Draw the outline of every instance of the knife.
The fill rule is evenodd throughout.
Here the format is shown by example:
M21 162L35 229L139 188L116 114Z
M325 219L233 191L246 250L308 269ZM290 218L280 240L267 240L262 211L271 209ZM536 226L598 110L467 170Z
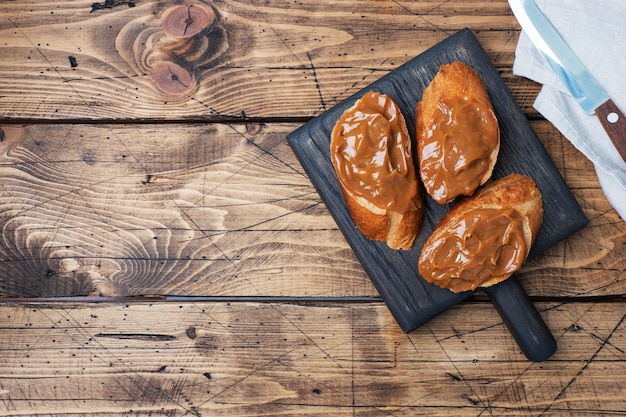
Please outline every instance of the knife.
M508 0L513 13L524 31L569 92L587 114L591 115L595 114L623 160L626 162L626 119L602 87L577 57L533 0Z

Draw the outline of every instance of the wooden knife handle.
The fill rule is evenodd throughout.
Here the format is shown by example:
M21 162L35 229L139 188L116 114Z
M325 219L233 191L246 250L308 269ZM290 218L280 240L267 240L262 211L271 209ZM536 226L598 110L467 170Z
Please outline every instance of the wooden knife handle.
M626 163L626 118L610 98L598 107L595 112L603 127L622 158Z

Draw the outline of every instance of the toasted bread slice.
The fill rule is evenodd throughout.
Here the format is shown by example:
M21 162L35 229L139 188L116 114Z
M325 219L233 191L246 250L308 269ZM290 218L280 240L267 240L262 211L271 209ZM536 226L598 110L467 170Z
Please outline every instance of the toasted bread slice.
M423 246L418 263L418 268L421 276L428 281L456 292L491 286L508 278L521 267L527 256L541 226L543 217L542 195L532 179L523 175L511 174L501 179L489 182L479 189L473 196L465 198L455 205L440 221Z
M472 195L476 189L491 177L500 147L500 133L498 123L486 87L482 80L472 68L461 62L457 61L450 64L441 66L439 71L424 92L422 100L416 107L416 125L417 147L420 175L425 188L434 200L441 204L447 203L462 195Z
M331 159L341 185L342 192L351 216L359 230L369 239L386 242L388 246L394 249L410 249L421 228L424 212L424 193L417 179L416 169L412 153L411 141L404 118L400 110L390 97L380 93L369 91L339 118L332 131L330 149Z

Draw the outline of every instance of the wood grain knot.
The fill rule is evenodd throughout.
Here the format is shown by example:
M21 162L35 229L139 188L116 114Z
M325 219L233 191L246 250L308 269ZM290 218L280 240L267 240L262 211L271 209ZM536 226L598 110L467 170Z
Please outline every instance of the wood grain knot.
M175 63L171 62L158 62L153 68L151 76L154 82L159 89L165 93L174 95L183 94L189 90L194 84L194 80L192 75L189 71Z
M164 31L167 35L175 37L182 37L184 38L193 36L199 33L212 23L215 18L215 14L212 9L191 5L180 5L167 10L162 19L161 23Z
M251 135L258 135L262 133L265 126L265 124L263 123L249 123L247 124L246 125L246 132Z
M149 75L154 86L162 93L171 98L188 96L196 91L203 77L203 73L214 66L217 60L228 48L228 36L217 9L208 4L195 4L179 5L165 8L153 15L140 17L126 24L116 38L116 47L121 57L140 75Z
M19 142L22 137L23 131L23 127L19 126L0 125L0 142L8 147L14 145Z

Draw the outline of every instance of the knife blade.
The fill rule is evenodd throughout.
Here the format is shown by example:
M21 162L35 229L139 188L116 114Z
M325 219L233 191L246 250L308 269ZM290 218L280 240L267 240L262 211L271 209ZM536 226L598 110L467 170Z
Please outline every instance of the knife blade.
M548 64L572 96L587 114L596 116L622 158L626 163L626 118L606 92L571 49L533 0L508 0L511 8L521 27Z

